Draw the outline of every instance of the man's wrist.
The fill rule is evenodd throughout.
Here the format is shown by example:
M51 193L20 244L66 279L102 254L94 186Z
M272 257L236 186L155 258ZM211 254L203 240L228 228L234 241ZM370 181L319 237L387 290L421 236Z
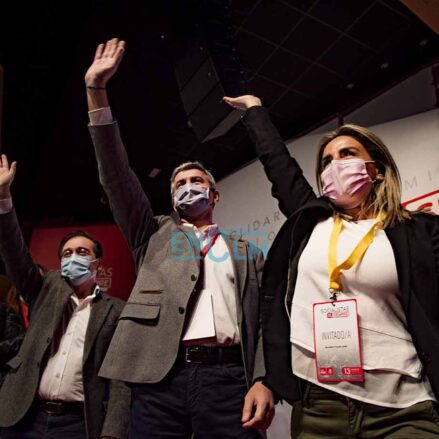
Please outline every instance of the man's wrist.
M2 198L0 195L0 215L3 214L9 213L13 208L12 198L10 197L6 198Z
M5 187L0 187L0 200L11 198L11 193L9 187L9 186Z
M85 84L86 88L91 89L105 89L106 85L106 82L98 79L99 78L93 77L89 77L91 78L85 78Z

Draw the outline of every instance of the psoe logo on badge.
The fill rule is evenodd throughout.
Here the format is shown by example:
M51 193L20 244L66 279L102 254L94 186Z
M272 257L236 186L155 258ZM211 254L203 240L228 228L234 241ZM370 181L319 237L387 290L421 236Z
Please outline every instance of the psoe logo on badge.
M439 190L434 191L415 198L404 202L403 201L402 205L409 210L413 211L422 209L429 213L435 215L439 215Z
M349 308L347 307L343 307L343 309L333 312L328 312L327 314L327 318L345 318L349 317Z
M320 367L320 375L328 376L332 376L334 373L334 369L331 367Z

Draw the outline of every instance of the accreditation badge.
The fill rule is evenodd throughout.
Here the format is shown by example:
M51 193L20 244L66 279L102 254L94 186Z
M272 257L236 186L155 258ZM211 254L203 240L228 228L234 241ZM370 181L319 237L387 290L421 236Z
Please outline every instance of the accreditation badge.
M362 366L358 320L357 303L355 299L315 303L313 306L313 320L315 355L317 377L320 382L338 382L343 381L360 382L364 381L364 374Z

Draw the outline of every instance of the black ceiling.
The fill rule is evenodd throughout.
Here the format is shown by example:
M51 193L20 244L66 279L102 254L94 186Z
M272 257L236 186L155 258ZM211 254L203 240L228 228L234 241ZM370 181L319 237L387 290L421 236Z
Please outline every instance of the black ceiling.
M306 132L334 115L342 115L421 68L438 60L439 52L439 37L397 0L234 0L176 1L162 0L152 7L149 1L120 0L93 0L95 1L17 3L1 14L0 62L5 72L2 139L4 152L19 162L17 178L14 184L14 200L22 219L51 221L60 224L110 220L111 216L98 182L95 161L87 129L87 117L83 75L92 59L96 44L114 36L127 40L127 50L119 71L108 86L114 115L119 121L131 162L158 214L170 210L168 178L173 167L185 160L196 159L205 163L219 179L254 159L255 155L243 126L239 122L223 137L201 143L191 130L180 96L174 70L176 56L184 56L186 41L201 32L207 33L213 46L218 35L228 44L223 53L231 53L248 90L262 98L282 136L287 139ZM155 179L147 177L153 167L162 170Z

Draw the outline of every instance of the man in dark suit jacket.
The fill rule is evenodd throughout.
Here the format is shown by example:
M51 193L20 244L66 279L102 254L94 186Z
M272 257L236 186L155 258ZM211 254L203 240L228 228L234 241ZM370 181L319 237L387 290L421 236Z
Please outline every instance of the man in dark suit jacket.
M9 167L6 156L2 155L0 162L0 254L5 264L8 276L23 295L30 308L30 324L18 355L8 362L9 371L0 392L0 426L4 427L1 433L2 439L12 438L21 439L41 437L52 437L68 439L126 438L130 393L124 384L97 377L115 328L124 302L103 294L96 284L96 277L102 265L103 252L101 244L85 232L77 231L66 235L61 242L59 249L62 270L49 272L43 277L30 255L23 238L12 204L9 188L15 173L15 162Z
M137 178L129 166L128 159L108 104L105 85L117 69L124 50L124 42L114 39L98 47L95 58L85 77L91 123L90 129L96 152L100 178L109 200L115 218L123 232L136 260L138 274L136 284L120 318L118 326L101 370L102 376L131 383L132 399L129 438L156 438L160 437L197 438L256 438L259 434L255 428L266 429L270 423L274 413L271 391L256 380L264 375L263 353L261 344L259 279L263 264L262 252L242 239L235 239L220 232L212 219L214 205L220 200L212 175L198 162L186 163L175 169L170 182L176 216L154 216L149 202Z

